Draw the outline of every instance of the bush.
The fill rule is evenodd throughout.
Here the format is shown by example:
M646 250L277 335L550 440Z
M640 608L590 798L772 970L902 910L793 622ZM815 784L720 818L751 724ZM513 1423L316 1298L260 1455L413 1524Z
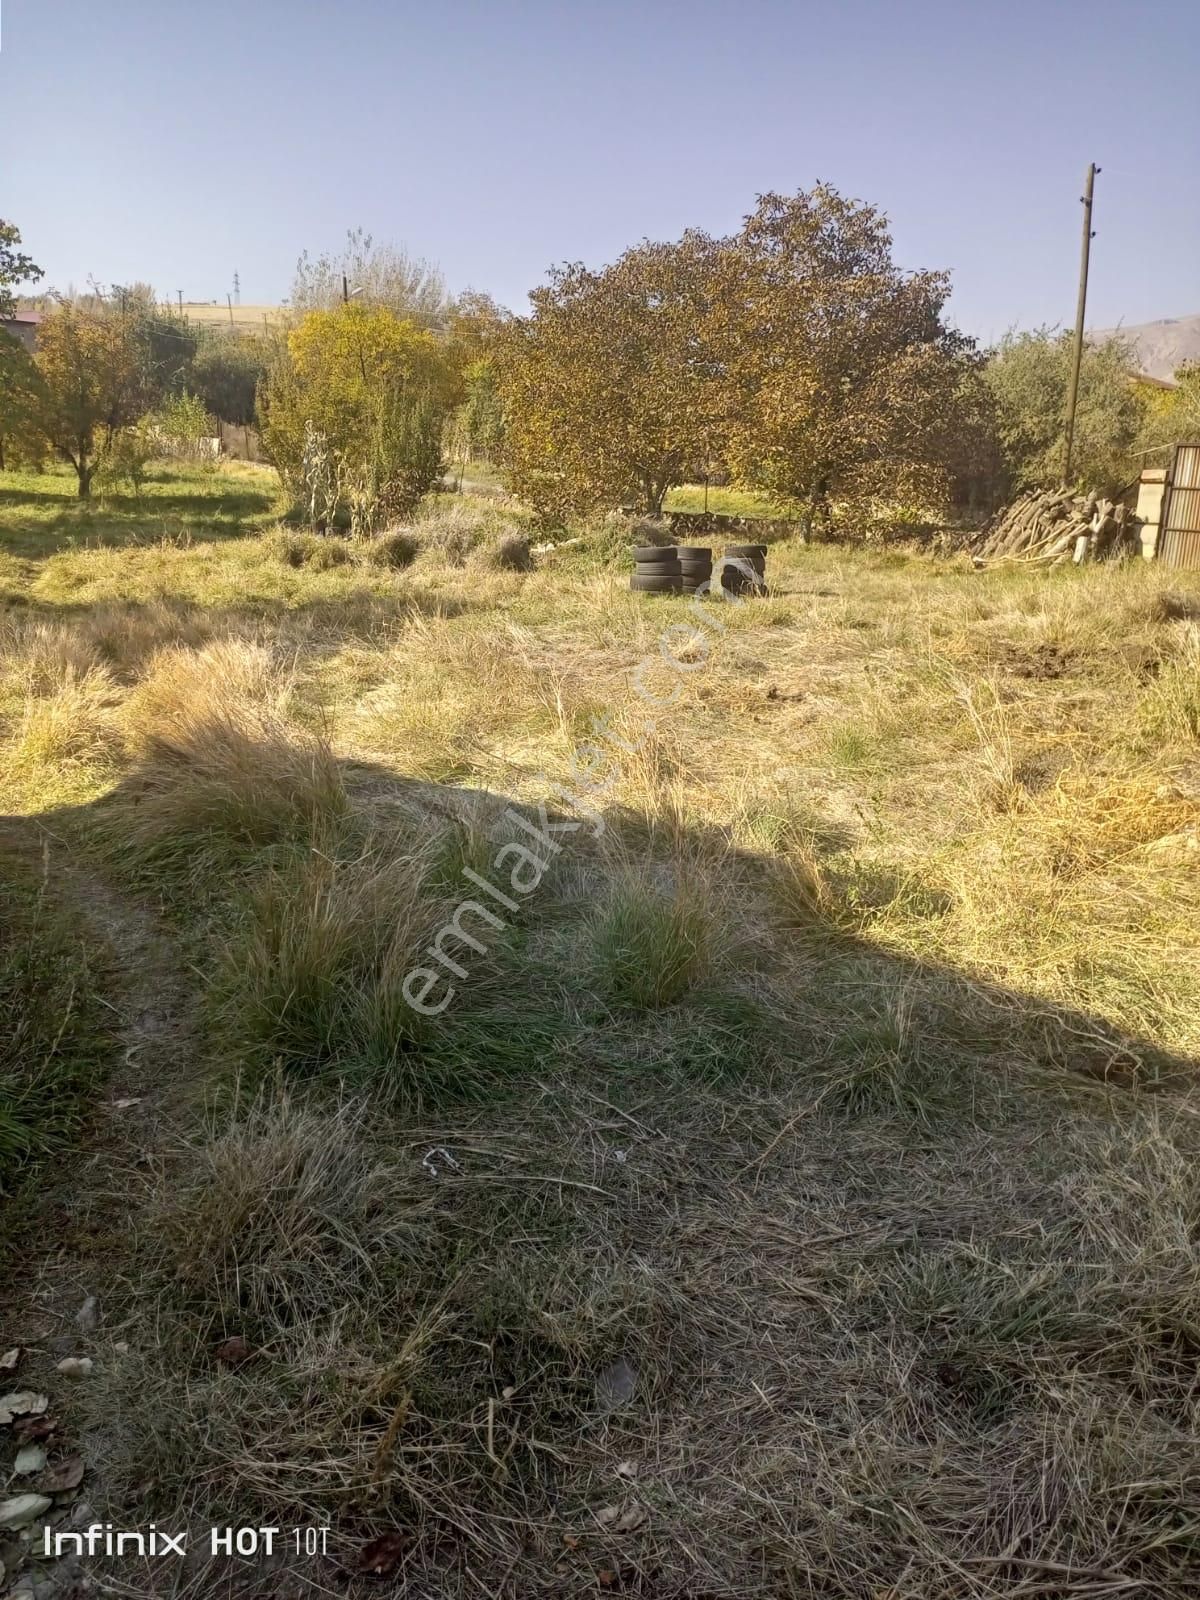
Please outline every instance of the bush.
M170 398L149 420L149 429L152 439L163 453L182 459L208 464L215 462L215 438L219 427L201 399L194 395L185 393Z
M462 565L467 558L483 548L522 535L522 529L510 506L455 498L450 504L439 498L421 515L417 528L425 548L451 565Z
M426 893L431 857L419 841L414 851L385 840L340 845L332 838L272 871L260 883L230 937L216 993L229 1048L261 1069L275 1062L306 1075L334 1066L340 1078L355 1076L372 1080L376 1092L389 1087L376 1079L394 1073L428 1025L404 999L401 985L444 915L437 900Z
M415 560L421 548L419 539L411 530L401 528L382 535L373 540L368 548L367 556L372 565L396 569L406 568Z
M114 490L122 483L127 483L135 498L139 498L146 474L146 468L155 453L155 442L152 429L144 422L116 430L109 439L97 463L96 482L102 496Z
M455 396L457 377L449 352L431 335L383 309L354 304L308 313L286 336L274 340L260 398L264 446L290 490L306 493L313 526L321 527L338 515L348 516L353 532L368 533L407 514L438 479L442 470L442 439L445 417Z
M379 399L368 467L374 491L373 517L388 519L411 512L439 480L443 472L442 439L444 412L427 394L409 395L403 391Z
M352 550L345 539L333 534L322 535L281 531L272 540L272 552L284 565L294 568L308 567L319 572L352 562Z
M480 556L483 564L493 569L526 572L532 570L533 562L528 539L524 534L514 532L502 536L483 547Z
M139 865L151 861L187 868L303 836L344 814L346 799L335 758L320 738L303 736L285 722L280 702L286 690L266 651L233 640L197 651L166 651L126 707L126 721L139 756L130 777L107 800L103 831L113 852Z

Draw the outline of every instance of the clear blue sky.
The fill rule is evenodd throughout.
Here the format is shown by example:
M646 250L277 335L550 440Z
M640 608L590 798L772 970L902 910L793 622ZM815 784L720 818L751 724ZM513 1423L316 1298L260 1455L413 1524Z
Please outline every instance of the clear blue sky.
M1083 169L1099 161L1091 326L1200 312L1200 4L1195 0L818 0L491 1L281 0L4 0L0 69L0 213L16 221L52 284L144 280L187 299L222 299L238 269L244 302L282 299L299 252L334 247L355 224L439 262L452 289L472 285L517 308L551 262L577 258L599 265L642 237L672 238L688 225L728 231L763 189L793 190L823 179L888 211L902 264L952 269L954 318L985 340L1016 325L1073 319Z

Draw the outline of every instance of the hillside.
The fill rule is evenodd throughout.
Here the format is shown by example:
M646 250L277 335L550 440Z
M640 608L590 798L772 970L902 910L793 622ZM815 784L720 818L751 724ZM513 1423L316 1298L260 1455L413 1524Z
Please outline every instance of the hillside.
M1130 340L1136 346L1142 370L1153 377L1169 378L1183 362L1200 360L1200 313L1177 318L1166 318L1141 324L1092 331L1088 337L1096 342L1117 333Z
M232 316L227 304L191 302L184 301L182 307L183 314L190 322L206 325L233 327L243 332L261 331L265 324L278 320L283 313L280 307L262 303L235 305L232 309Z

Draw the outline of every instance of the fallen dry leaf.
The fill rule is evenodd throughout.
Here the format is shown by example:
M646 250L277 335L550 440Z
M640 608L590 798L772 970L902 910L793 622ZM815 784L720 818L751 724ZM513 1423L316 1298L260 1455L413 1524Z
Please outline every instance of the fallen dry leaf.
M638 1463L632 1459L628 1459L619 1463L616 1469L617 1476L625 1478L632 1478L637 1475L638 1467Z
M578 1536L571 1533L564 1533L562 1536L562 1542L567 1549L574 1550L578 1549L581 1541Z
M646 1510L634 1501L622 1508L616 1505L610 1505L602 1508L595 1513L597 1523L602 1527L610 1528L616 1532L630 1532L641 1526L646 1521Z
M65 1458L54 1467L42 1481L40 1487L43 1493L54 1494L76 1489L81 1484L85 1473L85 1467L81 1456L75 1454Z
M26 1527L52 1507L50 1498L37 1494L23 1494L0 1501L0 1530L14 1532Z
M57 1420L45 1415L24 1415L13 1424L13 1431L17 1438L26 1441L36 1441L45 1439L54 1433L58 1425Z
M12 1348L0 1355L0 1371L11 1371L17 1367L20 1356L20 1346Z
M47 1454L45 1449L40 1443L25 1443L18 1451L12 1466L15 1475L24 1476L41 1470L47 1463Z
M357 1568L360 1573L378 1577L387 1577L394 1573L401 1559L408 1541L406 1535L397 1531L389 1531L368 1542L360 1552Z
M233 1335L226 1339L216 1347L214 1354L217 1361L226 1366L239 1367L251 1358L254 1352L246 1339L240 1335Z
M34 1391L27 1390L12 1392L0 1397L0 1425L7 1425L20 1416L44 1412L48 1403L47 1397Z
M603 1589L610 1589L615 1588L618 1582L618 1575L613 1569L600 1569L597 1574L597 1579L599 1586Z

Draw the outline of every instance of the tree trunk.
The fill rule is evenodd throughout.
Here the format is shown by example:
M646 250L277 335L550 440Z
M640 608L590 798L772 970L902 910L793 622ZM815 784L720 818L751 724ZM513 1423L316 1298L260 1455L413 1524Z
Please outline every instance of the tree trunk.
M668 487L667 482L660 482L647 475L642 480L643 494L647 513L656 518L662 516L662 506Z
M92 480L95 469L94 464L89 464L86 457L81 457L76 466L78 481L78 498L85 500L90 498Z

